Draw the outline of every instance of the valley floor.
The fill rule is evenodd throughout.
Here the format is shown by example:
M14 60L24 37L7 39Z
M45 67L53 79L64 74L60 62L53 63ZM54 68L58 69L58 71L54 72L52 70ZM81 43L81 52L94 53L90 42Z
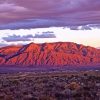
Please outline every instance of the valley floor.
M14 73L0 74L0 100L100 100L100 71L98 70L94 71L76 71L70 72L72 71L56 72L24 72Z

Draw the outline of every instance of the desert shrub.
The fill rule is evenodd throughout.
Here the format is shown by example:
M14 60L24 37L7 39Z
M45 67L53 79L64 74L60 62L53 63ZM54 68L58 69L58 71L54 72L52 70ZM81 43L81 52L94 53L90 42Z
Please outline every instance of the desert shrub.
M13 79L12 84L17 85L19 84L19 81L18 80L14 80Z
M4 100L5 95L4 97L4 95L0 95L0 100Z
M4 100L14 100L14 97L11 95L6 95Z
M33 97L29 98L25 98L22 100L39 100L37 98Z
M65 100L66 98L66 96L64 94L60 93L55 93L55 96L57 100Z
M58 100L54 97L47 96L43 96L38 99L40 100Z

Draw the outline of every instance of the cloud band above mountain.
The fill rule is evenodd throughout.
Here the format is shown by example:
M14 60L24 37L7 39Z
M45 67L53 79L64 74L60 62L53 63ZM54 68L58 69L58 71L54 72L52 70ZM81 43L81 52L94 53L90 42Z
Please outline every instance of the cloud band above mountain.
M12 29L23 28L45 27L56 26L76 26L90 24L99 24L100 22L100 1L98 0L58 0L60 1L56 0L11 0L3 1L5 0L0 0L0 29L4 29L8 28Z
M49 28L41 28L31 29L27 29L11 30L1 30L0 33L0 43L2 47L4 43L4 47L6 45L10 45L15 44L13 45L23 44L27 44L31 42L39 43L52 42L75 42L75 43L87 45L95 47L100 47L100 29L95 28L91 28L91 30L77 30L77 28L73 30L69 29L71 28L65 27L53 27ZM82 27L78 27L78 29L80 28Z

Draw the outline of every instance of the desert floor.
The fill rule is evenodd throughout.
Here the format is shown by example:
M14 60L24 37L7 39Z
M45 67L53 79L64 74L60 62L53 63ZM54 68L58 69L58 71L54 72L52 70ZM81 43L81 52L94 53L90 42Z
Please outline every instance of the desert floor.
M6 73L0 74L0 100L100 100L100 71L98 70L94 71L90 70L92 71L61 71L55 72L57 71L49 72L28 72Z

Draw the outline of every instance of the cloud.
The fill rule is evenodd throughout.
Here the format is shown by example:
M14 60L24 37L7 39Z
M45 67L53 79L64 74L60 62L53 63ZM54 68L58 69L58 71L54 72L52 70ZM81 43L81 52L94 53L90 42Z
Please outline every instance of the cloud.
M25 29L38 28L36 27L40 28L51 27L57 26L55 27L68 27L73 30L91 30L92 27L95 27L100 28L100 24L88 24L88 23L84 25L84 24L81 25L79 21L78 25L75 21L73 21L72 25L70 21L67 21L67 24L66 21L63 21L63 22L59 20L54 19L56 20L50 19L31 19L29 20L25 20L18 22L14 23L10 23L5 25L0 26L0 28L1 30L6 29L13 29L11 30L16 29Z
M49 42L47 43L56 42L75 42L75 43L87 45L87 46L100 47L100 28L96 28L94 27L93 29L92 25L87 25L92 29L90 30L71 30L70 28L66 27L58 27L42 28L28 29L12 30L0 30L0 44L3 43L10 45L26 44L30 43L31 42L38 43L42 43ZM19 36L20 40L22 40L23 35L25 37L29 37L29 39L28 39L29 41L26 41L27 39L28 38L24 39L24 41L19 41L19 38L18 41L11 41L12 39L13 34L16 34L14 35ZM43 34L49 34L47 33L52 34L53 34L57 37L53 38L48 38L47 37L51 37L50 36L44 36ZM7 40L12 42L8 42L2 38L7 37L9 37L10 36L9 40ZM77 27L79 28L83 27L81 26ZM97 27L100 27L96 25L94 25ZM26 36L29 34L31 36ZM42 38L41 37L42 34ZM44 37L45 37L46 37L45 39ZM34 38L35 37L37 38Z
M23 12L28 10L28 9L22 6L19 6L13 3L9 3L6 2L2 3L0 5L0 12L4 12L2 13L10 11L11 12Z
M0 47L8 46L8 44L4 43L0 43Z
M20 14L28 12L30 10L28 8L20 5L15 4L17 3L11 2L1 2L0 5L0 24L2 24L6 23L6 24L10 22L20 20L20 19L22 15Z
M46 19L30 19L28 20L24 20L19 22L19 21L15 23L10 23L5 25L1 25L0 28L1 29L21 29L24 28L22 29L30 28L34 28L32 27L36 28L39 27L37 28L41 27L39 28L44 27L56 26L55 25L55 24L58 25L56 24L60 25L62 22L56 20Z
M13 34L15 35L5 37L1 38L7 42L11 42L24 41L31 41L31 37L32 38L34 37L31 35L27 35L23 36L17 35Z
M34 38L55 38L57 37L53 34L52 33L54 32L44 32L41 34L35 34Z
M43 0L12 0L14 1L9 0L7 0L11 2L5 2L2 0L1 0L2 1L0 4L0 11L2 12L0 15L0 23L3 23L0 25L0 29L6 29L7 27L12 28L14 24L14 27L15 29L20 28L27 28L32 27L30 28L41 27L60 26L75 26L91 24L100 24L100 1L98 0L60 0L58 3L58 0L49 0L51 1ZM20 12L22 13L19 13Z
M84 25L82 26L71 26L69 27L71 31L72 30L93 30L91 29L93 28L88 25ZM94 26L93 25L93 27L94 27Z

